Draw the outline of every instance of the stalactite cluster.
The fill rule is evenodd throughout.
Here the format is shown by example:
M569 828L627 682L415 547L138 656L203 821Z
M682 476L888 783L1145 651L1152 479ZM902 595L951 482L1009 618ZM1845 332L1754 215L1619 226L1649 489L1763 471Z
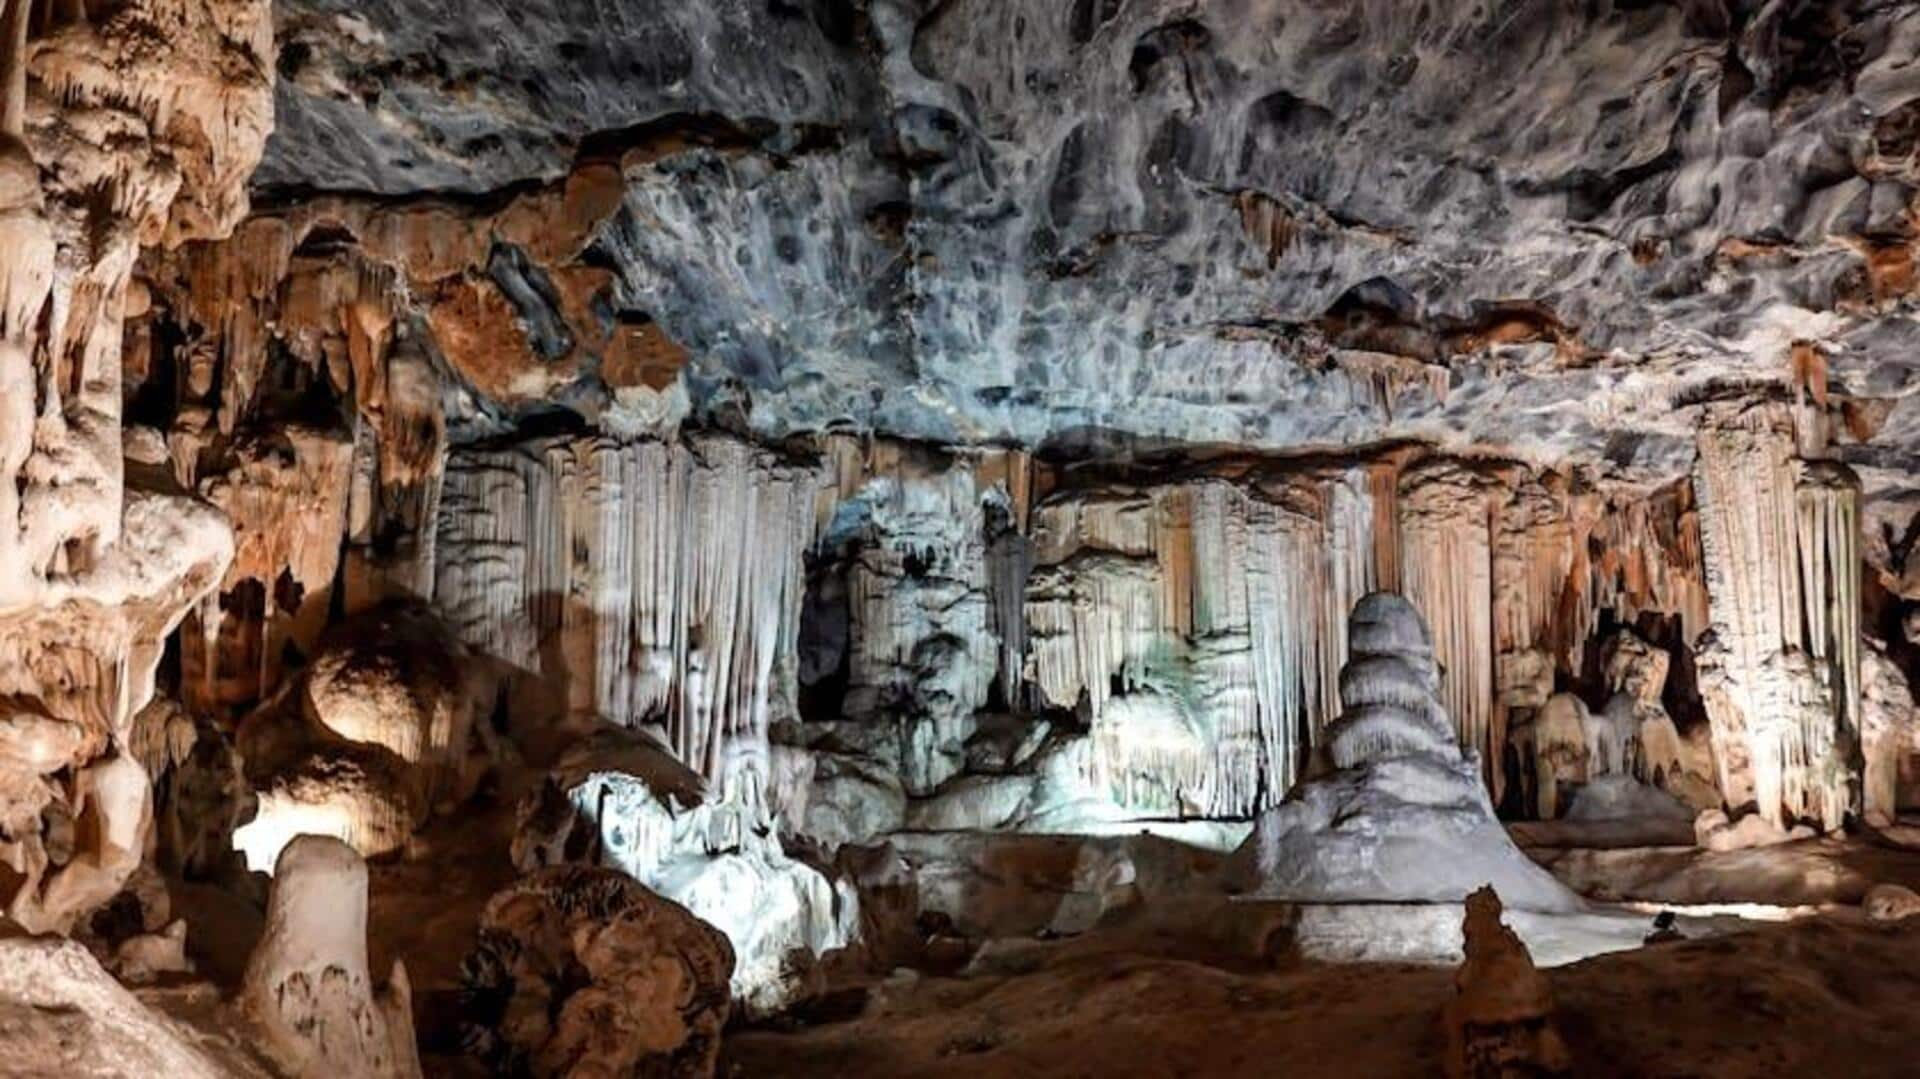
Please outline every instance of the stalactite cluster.
M141 301L130 275L142 244L224 234L246 213L246 178L258 161L269 124L271 28L266 4L253 2L123 3L91 22L84 6L36 5L14 0L0 7L0 642L0 696L7 718L3 757L8 912L33 931L64 931L120 890L143 856L152 809L150 784L131 754L136 715L153 694L165 642L191 607L216 586L234 552L231 532L218 514L165 488L130 481L122 456L123 317Z
M1712 722L1722 790L1731 806L1752 803L1769 822L1808 817L1834 829L1850 807L1846 757L1857 743L1860 683L1859 533L1856 483L1841 470L1796 460L1792 421L1781 411L1763 407L1727 417L1701 433L1695 484L1701 507L1701 532L1712 618L1711 642L1701 657L1706 702Z
M820 473L727 437L676 443L565 439L499 450L460 451L449 461L440 507L434 598L469 644L522 673L546 680L563 715L602 718L621 725L660 721L676 754L716 783L728 778L736 752L764 761L769 724L793 711L791 663L804 580L802 555L814 537Z
M1027 610L1040 697L1055 707L1073 707L1084 697L1093 721L1095 777L1123 792L1140 790L1136 776L1184 775L1179 797L1142 808L1224 817L1249 814L1290 787L1321 720L1326 670L1340 644L1317 632L1338 591L1364 586L1369 551L1330 547L1323 522L1222 480L1045 503L1036 513L1037 568L1029 585ZM1336 536L1349 543L1364 544L1373 509L1342 480L1329 485L1342 518ZM1136 705L1113 713L1110 701L1116 685L1125 697L1147 692L1162 700L1158 724L1129 723ZM1191 731L1169 741L1164 729Z

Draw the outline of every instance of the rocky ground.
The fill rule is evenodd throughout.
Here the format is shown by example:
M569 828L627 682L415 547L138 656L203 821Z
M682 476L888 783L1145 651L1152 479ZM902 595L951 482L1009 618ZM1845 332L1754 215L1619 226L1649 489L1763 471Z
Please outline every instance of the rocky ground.
M1172 939L1111 930L1070 941L1037 944L960 978L897 975L877 989L860 1015L838 1023L736 1032L728 1042L724 1066L734 1076L966 1076L989 1075L1109 1076L1435 1075L1445 1042L1439 1012L1453 992L1451 970L1387 965L1265 964L1190 950ZM1794 1075L1912 1075L1912 1035L1905 1000L1920 982L1920 924L1872 925L1850 912L1832 912L1799 921L1591 959L1548 972L1559 1004L1558 1021L1581 1075L1732 1077Z
M1454 995L1452 964L1323 963L1300 958L1297 923L1284 906L1177 894L1179 880L1198 881L1217 868L1219 857L1166 841L926 834L901 838L947 906L972 905L923 933L934 940L891 971L849 963L791 1013L752 1024L737 1019L726 1034L720 1074L732 1076L1219 1076L1291 1074L1434 1075L1445 1043L1440 1008ZM1682 919L1687 939L1582 959L1546 971L1558 1001L1558 1023L1583 1076L1910 1075L1906 1002L1920 981L1920 922L1871 922L1857 905L1872 882L1920 883L1920 850L1900 847L1898 827L1887 833L1730 852L1661 848L1529 850L1585 894L1633 902L1605 904L1610 916L1644 929L1663 904L1715 904L1747 914ZM427 1075L487 1075L447 1037L461 970L486 898L516 875L506 853L512 814L487 810L466 821L430 828L409 857L372 867L369 939L373 970L401 957L411 971ZM145 1000L224 1046L230 1038L204 990L147 990ZM1139 866L1139 888L1089 915L1085 866L1101 851ZM1522 931L1543 961L1538 924Z

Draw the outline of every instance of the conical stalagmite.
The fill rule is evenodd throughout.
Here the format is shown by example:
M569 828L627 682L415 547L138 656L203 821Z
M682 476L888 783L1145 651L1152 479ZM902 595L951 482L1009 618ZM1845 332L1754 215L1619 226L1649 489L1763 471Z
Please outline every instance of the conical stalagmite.
M1342 716L1328 729L1333 759L1340 771L1302 783L1285 802L1261 815L1253 834L1235 856L1237 874L1251 892L1260 897L1317 903L1458 901L1489 882L1515 907L1543 911L1573 911L1582 905L1574 894L1521 853L1495 818L1475 760L1457 749L1451 722L1439 700L1433 641L1422 618L1405 599L1390 593L1373 593L1356 604L1348 633L1353 656L1341 673Z

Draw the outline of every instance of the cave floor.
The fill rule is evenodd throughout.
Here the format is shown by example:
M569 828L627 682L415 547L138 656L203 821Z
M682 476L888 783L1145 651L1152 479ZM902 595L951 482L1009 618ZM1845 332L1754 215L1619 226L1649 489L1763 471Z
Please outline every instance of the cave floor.
M1019 960L964 977L927 977L901 973L878 986L857 1018L823 1024L741 1030L728 1038L722 1074L737 1076L1267 1076L1278 1075L1429 1076L1437 1073L1443 1045L1439 1011L1453 991L1450 969L1396 965L1289 963L1267 970L1230 958L1190 954L1182 941L1097 930L1080 938L1022 949ZM1584 1076L1734 1077L1796 1075L1909 1076L1920 1040L1909 1004L1920 987L1920 920L1897 926L1870 925L1855 911L1834 911L1790 922L1593 958L1551 971L1562 1031Z
M1221 903L1160 896L1142 905L1148 915L1111 917L1089 932L1054 940L1010 925L974 937L979 950L964 968L861 976L793 1015L728 1031L722 1074L734 1076L1045 1076L1433 1075L1443 1046L1439 1010L1452 993L1452 968L1391 963L1320 963L1222 925ZM1876 835L1725 853L1678 848L1533 851L1535 856L1589 896L1641 902L1602 907L1601 918L1646 917L1666 904L1680 908L1689 940L1600 955L1551 969L1563 1031L1585 1076L1914 1075L1920 1030L1909 1014L1920 985L1920 918L1894 926L1869 923L1856 905L1867 884L1886 880L1920 886L1920 852ZM513 825L509 797L427 833L409 857L372 866L370 948L376 971L405 959L426 1039L438 1009L456 1006L459 969L487 895L516 876L505 852ZM954 844L1003 848L994 887L1009 887L1042 846L1113 841L967 835ZM427 1045L429 1074L480 1074L454 1045ZM1744 921L1714 904L1762 905L1732 912L1786 921ZM1543 966L1556 957L1534 945Z

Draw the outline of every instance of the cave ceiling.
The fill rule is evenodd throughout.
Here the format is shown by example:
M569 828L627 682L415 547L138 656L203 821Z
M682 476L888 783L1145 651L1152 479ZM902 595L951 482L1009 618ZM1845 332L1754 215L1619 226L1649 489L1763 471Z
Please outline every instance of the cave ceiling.
M1728 14L1716 1L1687 3L1310 3L1299 0L1005 0L764 2L288 0L275 6L281 45L276 127L254 185L264 206L325 192L400 201L427 196L484 201L564 176L584 159L621 161L625 197L594 233L586 258L615 275L606 301L620 317L653 319L694 357L687 378L696 407L736 407L762 435L844 428L938 441L1058 447L1223 443L1278 451L1416 438L1654 481L1686 470L1701 409L1719 398L1818 392L1834 417L1840 456L1868 472L1905 468L1916 445L1912 244L1920 99L1920 17L1905 4L1779 5Z

